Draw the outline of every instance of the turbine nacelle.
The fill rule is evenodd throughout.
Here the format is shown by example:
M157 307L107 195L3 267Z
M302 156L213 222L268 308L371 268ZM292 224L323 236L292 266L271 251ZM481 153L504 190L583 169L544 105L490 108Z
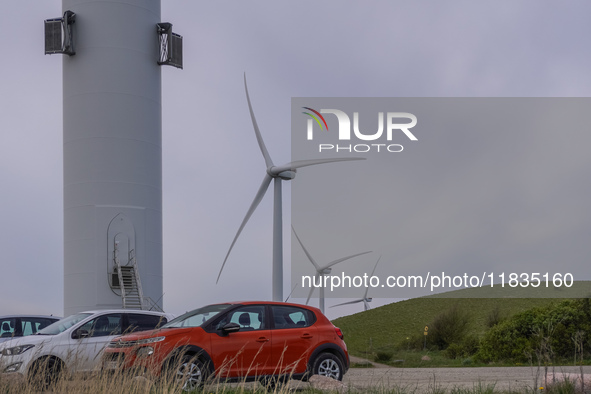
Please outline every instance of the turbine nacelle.
M284 171L276 175L280 178L283 180L290 180L294 179L296 175L296 171L295 170L293 171Z
M327 268L323 270L320 273L323 275L327 275L331 273L332 269L333 268Z

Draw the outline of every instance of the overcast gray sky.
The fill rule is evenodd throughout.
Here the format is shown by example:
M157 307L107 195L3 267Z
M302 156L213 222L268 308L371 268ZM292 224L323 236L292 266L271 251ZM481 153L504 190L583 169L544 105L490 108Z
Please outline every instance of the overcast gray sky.
M586 146L575 142L587 140L591 123L588 115L591 99L585 98L306 98L294 99L292 111L292 157L358 157L366 161L328 164L301 169L292 186L292 223L317 258L327 262L339 257L370 249L376 253L342 263L331 274L355 276L371 273L378 257L383 256L376 271L384 286L375 281L369 295L375 297L414 297L438 292L480 283L501 282L501 275L508 281L522 274L547 273L550 282L566 275L568 282L591 279L588 261L591 250L588 240L591 224L591 212L588 208L591 189L586 179L591 168L591 157ZM378 130L378 111L407 111L417 117L417 124L410 129L412 141L397 129L392 132L391 141L387 140L385 124L382 137L372 141L357 139L354 134L350 140L339 140L340 127L331 113L324 114L329 131L315 127L313 141L306 138L308 116L302 113L303 107L338 109L354 119L353 112L358 113L359 128L366 139ZM402 287L390 287L385 284L388 275L422 276L427 283L425 288L408 287L406 278L396 282ZM313 273L311 263L293 253L292 275L296 278ZM347 288L330 293L334 297L361 297L365 289ZM539 294L545 297L554 296L554 288ZM393 119L394 123L408 124L408 119ZM438 277L444 274L448 277L443 285ZM339 279L331 279L331 284L339 284ZM556 294L568 298L567 291ZM481 297L491 297L487 291Z
M587 2L529 1L296 1L220 1L214 2L167 0L162 2L162 20L174 23L174 31L184 36L184 70L163 67L164 309L178 314L206 303L240 299L271 299L270 277L272 200L270 192L250 221L232 253L218 286L214 281L233 236L259 186L265 167L253 134L243 87L243 72L247 73L251 97L261 130L273 159L278 163L290 161L290 135L291 97L498 97L590 96L591 88L590 26L587 20L591 7ZM63 313L62 72L61 55L43 55L43 20L61 15L60 0L0 2L4 31L0 105L3 123L0 150L1 217L0 244L2 266L0 286L0 313ZM585 176L589 161L573 164L580 177L580 190L568 190L569 197L590 200ZM584 132L575 139L555 137L564 149L586 147ZM347 309L329 309L329 317L362 310L359 304ZM286 264L290 255L289 223L286 219ZM504 156L493 143L485 154ZM288 218L290 185L286 186L285 210ZM581 242L589 235L589 227L582 227ZM559 203L560 193L545 194ZM583 258L569 255L568 247L562 259ZM528 182L526 174L513 182ZM485 234L471 242L486 242ZM373 305L390 301L375 299Z

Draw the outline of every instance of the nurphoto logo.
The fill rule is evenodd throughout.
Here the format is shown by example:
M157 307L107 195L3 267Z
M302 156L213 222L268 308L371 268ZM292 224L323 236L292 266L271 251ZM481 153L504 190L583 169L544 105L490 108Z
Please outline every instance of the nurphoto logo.
M396 135L403 135L412 141L418 141L417 137L409 130L417 125L417 117L411 113L403 112L387 112L384 117L384 112L378 112L378 128L376 132L370 133L361 132L359 125L359 112L353 112L353 127L351 127L351 121L349 115L343 111L336 109L321 109L318 111L309 107L301 107L308 111L301 112L309 117L307 120L307 140L311 141L314 140L314 129L316 123L321 131L329 132L328 124L325 118L322 114L330 114L335 115L338 123L338 132L337 136L339 141L345 141L358 140L371 143L347 144L346 143L334 144L322 143L318 145L319 152L354 152L363 153L372 151L379 152L390 152L395 153L402 152L404 148L400 143L390 143ZM388 143L378 143L384 141Z

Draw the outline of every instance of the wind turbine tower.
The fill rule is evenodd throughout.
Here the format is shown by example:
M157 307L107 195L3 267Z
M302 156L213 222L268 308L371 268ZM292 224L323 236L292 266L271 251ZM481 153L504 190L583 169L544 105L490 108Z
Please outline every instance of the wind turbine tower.
M63 53L64 249L64 316L87 309L117 308L142 309L162 309L162 166L161 65L171 65L182 68L182 37L172 33L172 25L160 20L161 0L62 0L62 17L45 20L45 54Z

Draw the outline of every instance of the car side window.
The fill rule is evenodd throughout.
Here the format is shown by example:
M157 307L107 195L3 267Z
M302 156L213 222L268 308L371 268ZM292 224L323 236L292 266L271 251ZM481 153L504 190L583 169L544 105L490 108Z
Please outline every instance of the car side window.
M136 314L131 313L127 314L128 320L128 325L126 329L125 328L125 333L128 333L136 331L141 331L152 330L159 327L167 322L166 317L154 315Z
M32 334L36 332L36 325L34 325L31 321L21 320L22 331L24 336L27 336Z
M275 329L298 328L307 327L313 324L316 320L314 313L306 309L293 306L288 306L272 305L271 307L273 315L273 320Z
M220 320L216 326L217 329L221 329L225 325L229 323L235 323L240 325L240 332L245 331L261 330L265 328L265 306L261 305L249 305L247 306L243 306L228 313Z
M50 319L40 318L21 318L21 322L22 332L24 336L35 334L38 331L53 323Z
M14 318L7 318L9 319L4 319L0 321L0 337L3 338L12 337L14 334L16 323L16 319Z
M85 324L80 328L87 331L89 333L89 337L98 337L116 335L121 335L122 314L106 314L108 315L103 315L91 320Z

